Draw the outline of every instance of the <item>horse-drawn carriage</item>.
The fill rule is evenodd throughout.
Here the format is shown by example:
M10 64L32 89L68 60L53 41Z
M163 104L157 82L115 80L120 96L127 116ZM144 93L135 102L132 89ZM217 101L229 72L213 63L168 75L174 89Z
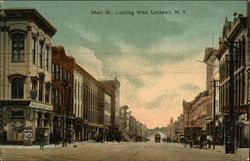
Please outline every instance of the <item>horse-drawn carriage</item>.
M209 148L210 147L212 140L210 135L206 135L202 130L201 128L197 128L191 127L193 128L185 128L184 133L184 135L180 136L180 144L181 142L184 146L184 147L197 148L207 148L209 144Z

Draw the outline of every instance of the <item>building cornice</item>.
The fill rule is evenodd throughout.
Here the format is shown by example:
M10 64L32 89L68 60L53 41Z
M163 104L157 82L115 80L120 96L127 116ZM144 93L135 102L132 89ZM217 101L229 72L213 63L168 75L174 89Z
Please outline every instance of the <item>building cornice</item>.
M38 25L43 31L51 37L55 34L57 30L35 9L29 8L8 8L6 9L1 9L0 11L4 11L5 15L4 17L0 17L0 21L24 21L22 20L32 21Z

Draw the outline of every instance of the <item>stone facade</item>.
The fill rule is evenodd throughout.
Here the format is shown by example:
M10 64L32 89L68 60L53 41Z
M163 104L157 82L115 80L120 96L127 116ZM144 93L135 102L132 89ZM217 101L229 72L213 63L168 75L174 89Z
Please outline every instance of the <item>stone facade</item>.
M1 138L1 142L23 143L30 143L41 142L41 137L47 143L49 142L51 133L53 132L53 107L51 103L51 60L51 37L55 34L56 30L49 22L34 9L2 9L3 14L0 18L0 115L1 123L0 128Z

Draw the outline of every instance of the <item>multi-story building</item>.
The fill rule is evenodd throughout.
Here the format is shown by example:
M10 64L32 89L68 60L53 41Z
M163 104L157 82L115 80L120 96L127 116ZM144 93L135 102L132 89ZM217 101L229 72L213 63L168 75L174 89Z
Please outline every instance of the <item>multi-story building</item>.
M249 105L248 98L249 100L249 73L248 69L247 62L249 62L249 52L247 52L250 46L248 42L249 38L247 34L247 18L240 14L234 14L235 18L231 22L226 18L223 28L223 33L220 39L219 43L219 47L216 54L219 60L219 109L223 113L223 117L218 121L222 124L225 135L222 134L221 139L225 141L230 139L228 138L222 138L230 132L226 127L231 125L225 121L232 117L233 117L236 122L236 139L238 146L242 147L247 145L249 139L249 135L248 133L249 129L248 124L249 117L247 113L247 109ZM233 116L230 116L230 109L233 109ZM230 77L230 72L232 74Z
M4 13L0 17L0 124L1 142L28 142L30 143L39 142L39 136L42 135L46 137L47 143L50 138L50 135L53 131L53 107L51 103L51 51L51 39L56 32L56 30L41 14L34 9L0 9Z
M145 125L138 121L131 115L131 111L129 111L129 107L127 105L123 105L125 106L120 107L120 129L123 141L146 141L147 137L147 130L146 125Z
M191 137L195 137L201 135L206 129L206 119L205 121L206 115L206 107L208 106L209 100L208 96L207 91L203 91L205 92L201 92L190 102L185 102L187 101L183 100L183 106L184 124L184 133L185 135L189 135Z
M141 139L141 123L138 121L136 121L136 141L140 141Z
M83 127L84 121L84 98L83 100L84 93L83 86L84 74L81 67L76 63L75 62L73 70L74 76L74 83L73 87L74 91L73 98L74 102L73 107L73 112L75 115L75 122L74 126L75 132L75 139L76 141L80 141L84 140L84 125Z
M73 69L75 62L74 58L70 57L67 56L63 47L61 46L52 46L52 66L51 64L52 70L52 101L54 113L55 113L53 121L53 129L54 137L53 141L61 141L68 142L69 139L73 141L74 136L73 125L75 117L75 115L73 107L73 93L74 91L73 86L74 80Z
M119 82L116 77L114 80L110 80L100 81L104 86L106 90L110 92L111 100L111 127L110 129L113 134L114 134L114 138L120 138L121 136L119 129L120 123L119 124L120 118L119 118L120 100L120 82Z
M83 103L84 107L83 111L84 115L84 139L94 139L98 136L100 128L101 129L103 129L104 113L104 101L105 103L104 96L105 98L104 91L105 91L103 85L98 81L95 78L82 68L81 67L81 71L83 74L83 80L82 84L83 90Z
M123 105L125 106L120 107L120 131L123 132L128 133L129 131L129 119L131 115L131 111L128 111L129 109L127 105Z
M120 84L117 79L108 81L98 81L91 75L75 62L74 58L66 55L63 46L57 46L51 47L51 38L55 34L56 30L47 20L34 9L1 9L0 26L0 132L1 142L22 142L33 143L41 141L39 137L44 136L47 142L56 140L65 142L70 141L77 141L89 139L94 139L100 134L108 133L115 137L119 136L119 118L120 96Z
M215 120L217 118L220 116L221 112L219 108L219 87L218 89L219 83L219 63L218 59L216 55L216 50L212 48L208 48L205 50L205 54L203 62L205 62L207 65L207 72L206 70L207 75L206 82L206 91L208 91L208 97L209 101L206 108L207 135L214 135L213 127L215 126ZM219 125L218 121L216 124L217 125ZM218 127L218 131L220 131L219 128L221 127Z
M142 127L141 133L141 137L142 141L146 141L147 137L147 128L145 124L143 124Z
M166 129L166 136L172 139L173 141L175 138L175 128L173 120L173 119L171 116L170 122Z
M129 133L130 139L131 137L134 141L136 137L136 127L137 129L136 124L136 119L132 116L130 116L129 121Z
M107 135L109 134L111 126L111 93L106 90L108 89L105 89L104 96L104 108L103 123L103 134L105 139L107 139Z

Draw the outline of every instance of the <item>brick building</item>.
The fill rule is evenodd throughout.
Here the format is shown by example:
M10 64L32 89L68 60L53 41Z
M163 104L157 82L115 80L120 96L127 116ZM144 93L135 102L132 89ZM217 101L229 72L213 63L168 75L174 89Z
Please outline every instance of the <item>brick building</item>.
M203 92L201 92L190 102L185 102L187 101L183 100L183 106L184 124L184 134L189 136L190 137L197 137L206 131L206 109L209 103L209 101L208 92L206 91Z
M72 140L74 137L74 133L73 126L75 118L75 115L73 109L73 95L74 91L73 87L74 81L73 68L75 63L74 58L70 57L68 57L65 53L64 48L61 46L53 46L52 49L52 84L52 99L53 109L55 113L54 117L53 122L54 139L57 139L58 136L60 141L64 139L64 144L66 141L66 137L67 139L70 135Z

